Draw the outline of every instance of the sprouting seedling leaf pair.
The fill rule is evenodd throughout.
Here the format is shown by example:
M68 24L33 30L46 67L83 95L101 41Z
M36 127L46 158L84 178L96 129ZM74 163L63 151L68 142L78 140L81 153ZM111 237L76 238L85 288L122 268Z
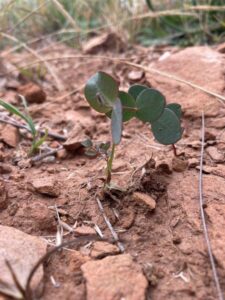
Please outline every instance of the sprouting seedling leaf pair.
M108 174L106 182L109 183L111 178L111 173L113 157L115 149L115 145L119 145L122 134L122 123L128 121L134 117L142 121L150 124L154 136L158 142L165 145L174 144L181 138L182 134L181 121L181 106L176 103L166 104L165 96L157 90L143 85L134 85L129 88L128 92L120 91L117 81L107 74L103 72L98 72L89 79L85 87L85 96L91 107L101 113L105 113L111 120L112 146L112 153L107 166Z

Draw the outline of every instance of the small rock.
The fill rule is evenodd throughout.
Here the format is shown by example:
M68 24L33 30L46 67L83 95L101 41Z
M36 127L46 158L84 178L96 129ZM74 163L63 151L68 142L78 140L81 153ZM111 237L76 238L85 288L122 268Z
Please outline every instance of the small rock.
M107 242L104 242L98 241L94 243L92 248L91 251L90 256L93 258L102 258L109 255L115 255L119 253L120 253L120 251L116 245L111 244Z
M179 157L173 157L172 162L172 167L174 171L178 172L182 172L186 169L188 165L188 161L183 159Z
M10 79L6 81L5 88L8 89L13 90L17 90L19 88L20 84L18 80L12 79Z
M29 188L33 191L35 191L41 194L47 195L53 197L58 197L60 194L60 187L58 181L57 182L54 178L48 177L44 177L40 178L34 179L28 183L28 188Z
M144 76L144 72L142 71L131 71L128 75L128 79L134 82L137 82L141 80Z
M104 51L112 49L119 51L121 51L125 49L125 44L122 40L120 36L113 32L109 33L105 33L92 38L87 42L83 45L83 49L84 53L89 54L95 54L99 52L100 50L104 50Z
M31 270L37 261L46 253L47 243L43 240L35 236L31 236L16 229L12 227L4 226L0 225L0 275L1 281L6 283L7 285L0 284L0 290L6 294L15 298L22 298L22 296L15 284L5 262L6 260L9 261L14 271L17 275L19 281L23 288L25 288L28 277ZM43 270L43 266L40 266L36 272L32 280L31 285L32 290L36 289L40 284L43 278L44 273Z
M207 174L211 174L214 168L213 167L204 165L202 169L203 173ZM200 166L197 166L196 169L199 170L200 170Z
M211 147L211 146L207 148L206 151L211 158L214 162L224 162L224 154L219 152L216 147Z
M76 228L75 230L75 234L79 235L80 236L88 235L92 235L96 234L96 231L91 227L84 225L81 226Z
M3 181L0 181L0 210L7 208L8 202L7 191L6 193L5 185Z
M192 158L188 160L188 167L190 168L194 168L198 166L199 164L199 160L196 158Z
M118 172L125 171L127 168L127 163L123 160L115 160L115 164L114 162L112 170L114 172Z
M133 200L139 203L147 205L150 211L155 209L156 205L156 203L154 199L150 196L146 194L139 192L134 192L133 195Z
M117 299L142 300L146 299L146 292L148 284L147 280L143 274L140 266L132 260L132 257L128 254L124 254L120 255L107 257L101 260L95 261L90 261L82 265L81 268L82 271L86 280L87 296L87 300L115 300Z
M83 147L82 144L83 141L87 140L87 136L84 133L84 128L81 124L77 122L73 129L72 130L69 134L67 141L63 144L64 148L69 151L75 151L82 147Z
M7 124L3 129L1 132L0 136L0 140L4 142L6 144L11 147L16 148L20 140L20 137L19 132L17 128L11 125L9 125Z
M217 134L215 130L211 130L207 129L205 132L205 141L215 141L217 136Z
M213 118L208 122L208 126L219 129L223 129L225 126L225 117L221 117L223 118Z
M18 93L24 96L27 102L30 103L43 103L46 99L46 93L42 90L40 86L31 82L29 83L28 83L19 87L18 89Z
M65 159L66 158L68 154L66 150L64 149L57 151L56 156L58 159Z
M7 174L12 172L12 170L11 166L5 163L0 163L0 174Z

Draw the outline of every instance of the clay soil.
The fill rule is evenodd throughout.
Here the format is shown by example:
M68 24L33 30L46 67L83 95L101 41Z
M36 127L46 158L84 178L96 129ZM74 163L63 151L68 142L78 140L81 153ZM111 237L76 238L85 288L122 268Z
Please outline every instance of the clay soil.
M55 245L55 237L57 230L56 205L61 220L74 229L79 228L92 232L98 226L111 245L114 241L99 209L96 199L98 197L125 250L135 264L135 268L127 272L124 293L115 294L119 284L116 279L120 272L119 266L115 271L114 262L122 253L114 253L115 249L107 251L102 244L101 255L96 257L92 252L93 242L88 241L77 248L71 247L55 254L44 264L43 294L40 298L46 300L73 299L80 300L127 299L143 299L162 300L188 299L207 300L217 299L216 291L204 237L200 215L198 183L201 140L201 114L204 109L206 138L204 158L203 189L206 216L212 248L222 288L225 293L225 183L224 151L225 147L225 105L214 97L187 85L165 77L151 73L142 72L121 63L98 59L78 58L63 60L56 60L49 62L63 85L63 89L58 91L54 80L45 68L41 77L37 66L32 66L28 74L17 70L13 66L32 62L34 58L23 52L3 55L0 72L1 97L22 109L21 102L17 94L31 95L28 105L31 116L40 127L65 136L73 135L74 143L83 141L87 135L95 142L110 140L110 129L109 120L104 116L90 109L84 98L82 87L90 76L99 70L107 72L120 81L121 86L125 91L131 83L139 83L158 88L165 94L168 102L179 102L183 108L183 116L182 125L184 129L183 139L177 143L177 152L181 155L175 159L172 147L159 145L153 138L149 126L134 119L124 125L122 142L117 148L112 179L121 189L104 195L101 193L105 174L105 160L97 158L89 158L84 155L82 147L71 150L63 150L31 165L26 156L31 141L29 135L24 131L15 130L13 126L0 123L0 151L1 193L5 195L0 208L0 224L13 227L28 234L44 238L49 248ZM107 49L99 50L98 54L106 56L116 56L175 75L225 96L224 67L225 56L215 48L205 47L181 49L167 47L143 49L139 47L133 47L119 53ZM64 45L53 46L41 51L43 57L55 57L83 54ZM95 265L96 273L105 259L109 259L105 271L108 281L102 281L101 290L95 283L94 274L84 265L93 261L100 263ZM53 138L48 138L41 153L57 147L64 142ZM141 294L132 294L135 272L141 273L141 279L136 282ZM153 206L146 204L134 195L138 192L152 200ZM64 228L63 242L75 237L75 232L70 233ZM31 94L35 83L40 87L39 96ZM53 276L58 287L51 282ZM104 277L104 269L98 272ZM69 96L71 90L76 91ZM43 46L38 44L37 49Z

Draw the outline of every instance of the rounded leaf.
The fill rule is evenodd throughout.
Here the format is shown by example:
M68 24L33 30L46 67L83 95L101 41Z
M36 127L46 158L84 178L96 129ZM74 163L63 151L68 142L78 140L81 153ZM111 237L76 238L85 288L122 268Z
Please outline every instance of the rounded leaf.
M180 120L182 115L181 105L177 103L171 103L169 104L165 107L173 111Z
M92 108L99 112L104 113L108 112L108 111L112 110L113 105L118 95L118 83L109 75L103 72L98 72L89 79L85 87L84 93L87 100Z
M136 104L134 98L126 92L120 91L118 95L122 105L123 113L123 122L125 122L129 120L135 116L136 115L136 111L134 109L133 111L131 110L136 108Z
M138 96L143 90L147 89L149 88L143 85L136 84L134 85L133 85L129 88L128 93L136 100Z
M151 123L157 120L163 112L164 111L165 103L165 99L163 95L157 90L153 89L144 89L138 96L136 100L137 109L138 109L136 113L137 118L138 118L144 122L147 122Z
M164 111L158 120L151 124L151 128L153 133L155 137L158 142L165 145L174 144L181 138L182 134L182 129L180 123L180 121L176 115L173 111L165 107Z

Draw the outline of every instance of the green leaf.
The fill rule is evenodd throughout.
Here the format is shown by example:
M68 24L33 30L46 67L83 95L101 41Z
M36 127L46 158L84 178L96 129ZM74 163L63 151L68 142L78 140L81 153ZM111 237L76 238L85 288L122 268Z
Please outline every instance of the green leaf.
M135 101L133 97L127 93L122 91L120 91L119 94L119 98L121 102L123 109L123 122L125 122L131 119L132 118L136 115L136 110L135 112L136 105ZM133 109L135 110L132 110Z
M128 93L136 100L138 96L143 90L148 89L148 87L143 85L142 85L137 84L133 85L129 88Z
M109 150L111 143L109 142L105 142L107 143L102 143L99 145L99 149L104 150L102 151L107 152Z
M135 116L136 114L136 110L135 112L136 106L136 105L135 101L133 97L127 93L120 90L118 96L121 102L122 106L123 122L125 122L129 120ZM105 114L111 119L112 111L110 111Z
M122 105L120 99L117 99L113 107L111 119L111 128L113 144L117 145L118 144L120 143L122 132Z
M180 119L181 119L182 114L181 105L177 103L171 103L169 104L165 107L171 110L175 113L179 120Z
M98 72L89 79L86 85L84 90L85 96L91 107L95 109L97 111L103 113L105 113L111 110L117 98L118 94L118 84L112 77L107 74L103 72Z
M81 145L85 147L85 148L89 148L93 146L93 143L90 138L87 139L81 142Z
M96 157L98 155L97 151L96 151L93 149L88 149L83 153L87 156L92 157Z
M176 115L173 111L167 108L165 108L163 113L158 120L151 124L152 131L155 137L158 142L165 145L174 144L179 140L181 139L182 133L182 129L180 123L180 121Z
M9 112L18 116L26 122L29 127L33 137L37 136L36 135L36 131L35 126L31 117L24 114L18 109L13 105L4 101L5 100L0 99L0 105L4 107Z
M48 129L45 129L45 133L42 137L37 140L35 140L33 141L31 149L29 154L32 154L39 149L39 148L46 140L48 136Z
M153 89L144 89L138 96L136 100L137 109L138 109L136 113L137 118L138 118L144 122L147 122L151 123L157 120L163 112L164 111L165 103L165 99L163 95L157 90Z

